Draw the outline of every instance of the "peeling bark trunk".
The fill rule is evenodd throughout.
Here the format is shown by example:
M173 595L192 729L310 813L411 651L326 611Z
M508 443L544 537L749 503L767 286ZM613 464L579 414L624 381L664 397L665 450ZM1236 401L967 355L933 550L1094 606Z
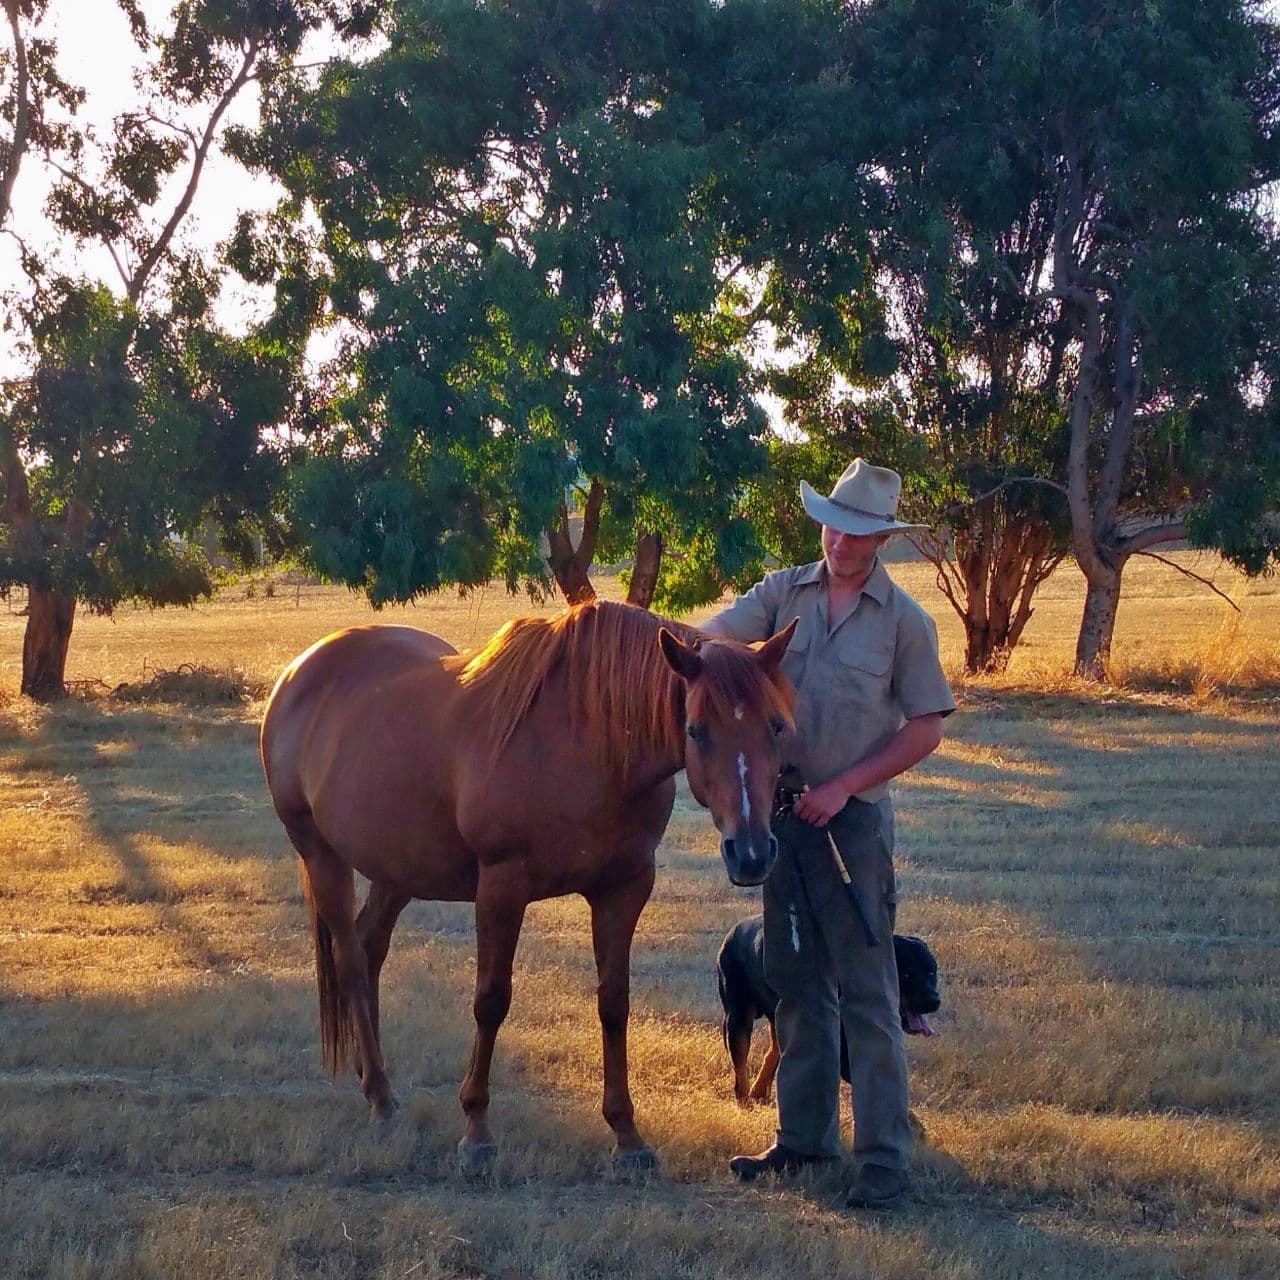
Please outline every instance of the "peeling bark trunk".
M970 611L963 615L966 633L965 671L969 674L1001 672L1005 669L1033 612L1031 602L1035 589L1047 574L1043 559L1019 556L997 564L996 573L986 588L987 594L980 609L973 609L974 599L970 599ZM1011 584L1013 595L1006 593ZM1061 558L1055 556L1053 564Z
M1121 580L1124 560L1112 566L1104 566L1087 575L1087 594L1076 649L1074 670L1077 675L1096 681L1106 681L1119 600Z
M24 638L21 692L37 701L50 702L65 696L65 666L77 602L75 597L44 588L30 587L29 593L28 619Z
M654 532L637 534L634 565L630 578L626 602L646 609L650 608L659 576L664 546L664 541L661 533Z
M954 563L949 558L946 543L936 540L918 546L938 571L938 584L962 622L965 630L965 671L971 674L1003 671L1033 612L1033 595L1063 558L1064 550L1048 524L1038 520L1008 523L993 510L967 525L953 530Z

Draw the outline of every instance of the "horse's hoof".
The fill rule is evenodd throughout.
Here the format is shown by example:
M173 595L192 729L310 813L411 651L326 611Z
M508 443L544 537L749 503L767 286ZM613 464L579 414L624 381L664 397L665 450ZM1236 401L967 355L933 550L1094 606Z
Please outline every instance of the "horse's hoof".
M661 1175L661 1163L655 1152L649 1147L624 1150L615 1149L612 1158L613 1175L618 1179L632 1181L644 1181Z
M462 1174L469 1179L479 1178L488 1174L495 1164L498 1150L497 1144L490 1142L473 1142L463 1138L458 1144L457 1150Z

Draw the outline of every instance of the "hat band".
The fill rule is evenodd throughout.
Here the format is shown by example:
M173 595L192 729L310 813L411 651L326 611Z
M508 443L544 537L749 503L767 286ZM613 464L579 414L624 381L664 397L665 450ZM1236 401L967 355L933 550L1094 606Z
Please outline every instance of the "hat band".
M829 496L826 500L845 511L867 518L896 523L896 513L883 514L847 504Z

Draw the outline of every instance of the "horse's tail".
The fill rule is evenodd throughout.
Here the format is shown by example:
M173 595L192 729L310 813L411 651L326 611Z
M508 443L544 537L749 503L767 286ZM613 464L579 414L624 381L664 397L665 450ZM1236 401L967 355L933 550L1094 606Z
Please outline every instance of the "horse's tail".
M322 1059L325 1068L334 1078L344 1071L354 1046L354 1036L350 1008L342 990L334 955L332 932L317 912L305 861L300 860L301 882L310 917L315 953L315 965L318 995Z

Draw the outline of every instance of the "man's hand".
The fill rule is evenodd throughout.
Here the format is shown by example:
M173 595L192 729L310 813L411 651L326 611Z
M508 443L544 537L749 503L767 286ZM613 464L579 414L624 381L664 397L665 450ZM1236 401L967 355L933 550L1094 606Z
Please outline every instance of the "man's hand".
M825 827L846 805L852 793L836 778L816 787L808 788L794 804L792 811L795 816L817 827Z
M932 752L942 740L942 713L930 713L906 721L895 736L885 747L860 761L841 774L805 791L791 810L797 817L818 827L825 827L844 807L850 798L888 781L913 766Z

